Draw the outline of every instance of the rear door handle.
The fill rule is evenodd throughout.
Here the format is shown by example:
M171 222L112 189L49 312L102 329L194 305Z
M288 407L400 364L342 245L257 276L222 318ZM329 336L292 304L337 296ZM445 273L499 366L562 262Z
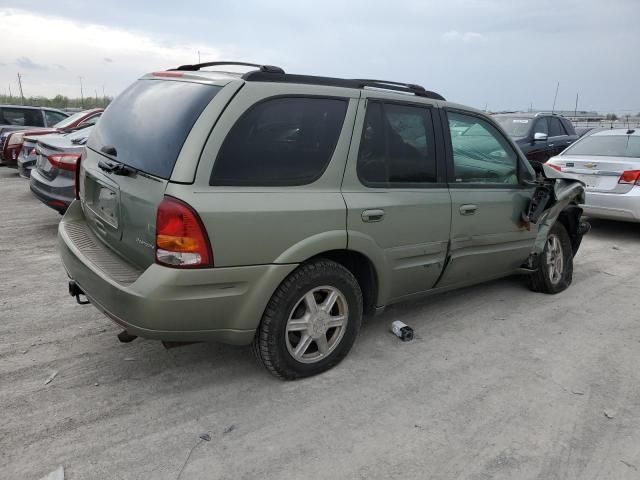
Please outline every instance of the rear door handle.
M554 144L550 144L547 146L551 147L554 147Z
M474 215L477 210L477 205L470 204L460 205L459 210L460 214L465 216L470 215Z
M361 217L363 222L378 222L382 220L385 214L384 210L380 209L371 209L362 211Z

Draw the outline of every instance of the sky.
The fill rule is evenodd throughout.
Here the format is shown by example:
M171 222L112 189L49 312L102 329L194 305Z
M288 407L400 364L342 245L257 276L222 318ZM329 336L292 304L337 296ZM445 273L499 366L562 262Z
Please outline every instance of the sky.
M577 93L579 97L578 109L635 114L640 111L640 0L405 0L401 2L370 0L325 0L318 2L299 0L244 0L235 2L142 0L103 0L99 2L74 1L0 0L0 93L18 92L17 73L21 74L25 96L80 96L80 76L85 96L115 96L144 73L198 62L198 51L202 61L237 60L282 66L287 72L353 78L378 78L420 84L456 102L488 110L551 109L558 81L560 85L555 109L574 110Z

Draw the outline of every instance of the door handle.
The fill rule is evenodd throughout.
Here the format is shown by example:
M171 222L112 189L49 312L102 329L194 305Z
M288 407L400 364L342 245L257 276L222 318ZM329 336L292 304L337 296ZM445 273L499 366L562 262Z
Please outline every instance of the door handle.
M547 146L551 147L554 147L554 144L550 144Z
M371 209L362 211L361 217L363 222L378 222L382 220L385 214L384 210L380 209Z
M471 204L460 205L459 210L460 214L465 216L470 215L474 215L477 210L477 205Z

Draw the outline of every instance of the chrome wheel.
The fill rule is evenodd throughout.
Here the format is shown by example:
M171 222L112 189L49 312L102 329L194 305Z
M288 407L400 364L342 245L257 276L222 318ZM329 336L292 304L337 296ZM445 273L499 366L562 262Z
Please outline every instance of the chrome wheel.
M345 333L348 320L348 305L345 297L340 290L331 286L321 286L308 291L296 304L290 314L286 326L286 344L288 351L295 360L304 363L312 363L317 362L328 356L339 344Z
M546 265L550 282L554 285L561 281L564 269L564 259L562 245L559 237L555 234L551 234L547 240Z

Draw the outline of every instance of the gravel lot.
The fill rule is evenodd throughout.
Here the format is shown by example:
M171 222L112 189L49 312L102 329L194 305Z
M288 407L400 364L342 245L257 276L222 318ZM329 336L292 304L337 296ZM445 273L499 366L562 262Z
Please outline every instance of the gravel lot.
M522 278L511 278L392 308L364 326L352 352L342 364L326 374L296 382L281 382L256 364L248 349L200 343L166 351L159 342L139 340L125 345L117 341L118 328L90 306L78 306L66 293L66 276L57 255L56 230L60 216L37 201L30 193L27 182L5 167L0 168L0 286L0 479L38 479L63 464L67 479L175 479L193 448L180 479L257 478L292 479L360 478L509 479L640 479L640 225L596 221L576 259L574 282L569 291L553 297L529 292ZM387 331L391 320L400 319L414 327L417 339L404 344ZM203 432L210 433L210 442L198 440Z

